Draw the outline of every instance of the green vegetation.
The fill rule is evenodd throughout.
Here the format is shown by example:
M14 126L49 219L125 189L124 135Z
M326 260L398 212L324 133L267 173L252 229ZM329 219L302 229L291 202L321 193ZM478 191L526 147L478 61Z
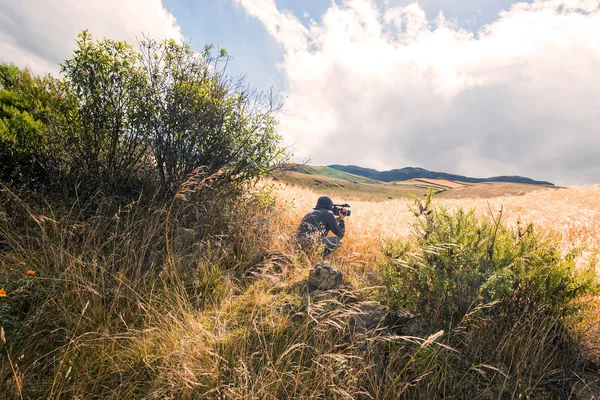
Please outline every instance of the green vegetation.
M416 200L413 210L417 219L413 241L406 243L388 243L382 269L392 308L406 307L426 317L434 331L446 330L443 342L453 348L453 352L432 352L417 361L414 366L432 373L419 382L417 391L433 396L443 393L452 393L460 398L470 397L481 398L511 396L515 394L557 396L554 392L564 381L577 380L577 371L583 371L585 362L584 351L571 330L593 304L585 300L599 293L595 272L595 260L585 268L576 269L575 260L580 248L563 255L557 244L537 233L533 225L509 229L501 220L501 213L493 220L477 218L474 212L457 211L452 213L442 207L433 207L431 194L425 201Z
M409 199L411 195L426 196L428 185L416 183L407 185L398 185L378 183L365 183L349 178L340 179L322 175L299 172L291 172L285 172L277 175L276 179L280 180L287 184L309 188L312 190L330 194L341 201L362 200L371 201L383 201L396 198L404 198Z
M308 188L312 190L329 193L337 198L347 200L383 201L393 199L409 199L413 196L425 196L429 189L434 189L437 195L444 198L486 198L507 195L522 195L532 191L546 188L546 186L530 184L494 182L484 183L469 183L431 179L416 179L388 182L377 181L339 171L329 167L298 166L291 171L280 174L276 178L288 184Z
M3 181L20 182L38 179L48 174L48 170L53 168L57 150L50 139L53 135L56 109L60 103L60 96L57 81L50 77L41 78L32 76L27 70L22 70L12 65L0 64L0 161L0 177Z
M224 49L214 57L210 45L200 54L193 52L189 46L167 41L161 43L148 39L141 42L141 52L136 52L127 43L105 39L95 42L86 31L79 35L73 57L62 64L63 79L45 78L32 78L28 71L4 64L0 69L0 122L0 149L3 159L2 180L27 182L44 178L54 190L58 181L65 190L75 187L93 192L99 187L121 193L124 189L136 191L142 185L160 184L164 191L174 193L192 172L223 183L244 182L260 177L277 165L284 158L284 151L276 145L279 139L275 131L276 121L273 117L279 106L274 97L263 95L247 88L242 80L231 78L224 70L228 57Z
M327 167L319 166L298 166L292 169L297 172L310 175L315 175L333 178L343 180L354 183L383 184L382 182L376 180L365 178L361 176L351 174L331 168Z

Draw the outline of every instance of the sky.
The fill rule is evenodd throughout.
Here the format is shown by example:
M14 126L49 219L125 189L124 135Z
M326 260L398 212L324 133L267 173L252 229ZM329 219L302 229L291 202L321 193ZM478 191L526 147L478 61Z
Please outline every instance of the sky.
M525 2L498 0L213 0L0 0L0 61L30 67L36 73L59 73L59 63L71 55L77 33L86 28L97 38L105 36L134 43L142 35L188 41L198 51L207 43L226 48L234 58L227 70L232 74L245 76L249 84L263 91L274 89L285 101L279 116L279 131L298 161L309 159L313 165L351 164L383 170L411 166L472 176L520 175L564 185L600 184L600 0L536 0Z

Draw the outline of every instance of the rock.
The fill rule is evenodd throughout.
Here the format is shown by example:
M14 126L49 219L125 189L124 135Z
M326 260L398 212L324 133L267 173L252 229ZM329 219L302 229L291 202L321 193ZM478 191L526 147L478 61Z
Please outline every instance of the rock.
M361 300L360 299L358 294L349 289L340 289L339 292L340 294L339 299L340 297L340 302L344 304L350 304L357 303Z
M390 313L386 317L385 324L394 332L398 334L409 336L421 337L426 334L428 327L428 323L426 319L419 315L415 316L412 313L405 309L401 309Z
M193 244L194 243L196 238L196 234L194 230L189 228L182 227L180 226L177 230L177 234L182 245L185 246L189 246Z
M427 320L421 316L416 316L409 320L402 329L402 334L407 336L422 337L427 333L428 329L428 325L429 325Z
M363 332L367 330L376 328L384 325L385 318L388 313L388 307L372 301L366 301L354 304L351 309L351 313L353 324L358 330Z
M313 302L319 302L324 301L333 300L341 304L348 304L355 303L359 301L357 294L346 288L342 287L337 289L327 290L315 290L309 293L310 297L312 298Z
M386 326L390 327L390 329L397 331L401 330L408 322L414 318L413 314L407 310L403 309L396 310L398 311L388 313L385 320Z
M353 304L350 309L350 313L352 317L352 325L361 333L377 328L381 328L386 332L402 335L420 337L424 336L427 332L428 328L428 323L426 319L418 315L416 316L404 309L400 309L394 312L390 312L387 306L371 301L366 301Z
M310 294L313 299L313 302L318 302L330 300L338 300L339 298L339 293L335 291L316 290L310 293Z
M329 290L337 288L341 285L342 279L342 272L338 269L325 262L320 262L314 267L309 271L309 277L308 281L309 285L317 289L324 290Z

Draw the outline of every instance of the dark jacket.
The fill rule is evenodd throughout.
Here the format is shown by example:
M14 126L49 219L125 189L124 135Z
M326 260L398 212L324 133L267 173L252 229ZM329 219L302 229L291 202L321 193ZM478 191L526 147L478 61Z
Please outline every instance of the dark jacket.
M343 238L345 231L345 224L343 220L338 223L335 216L332 211L333 201L327 196L320 196L315 207L305 215L297 231L297 235L299 238L303 238L314 235L318 235L325 238L330 231L340 238Z

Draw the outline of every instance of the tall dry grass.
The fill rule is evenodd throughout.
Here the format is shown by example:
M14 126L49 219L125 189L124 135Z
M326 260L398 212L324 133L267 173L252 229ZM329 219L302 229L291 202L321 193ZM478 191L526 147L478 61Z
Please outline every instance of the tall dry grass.
M435 204L447 207L451 210L466 209L475 209L478 214L485 217L496 217L502 210L502 220L512 227L533 223L540 234L551 238L559 242L564 252L577 248L584 249L576 262L582 267L591 261L600 250L600 184L586 187L551 188L532 191L522 195L485 198L450 199L446 198L434 199ZM350 202L352 206L352 216L346 220L347 232L344 243L335 256L337 261L355 284L365 286L379 284L376 278L377 258L383 242L388 239L397 240L408 240L411 234L414 216L410 209L412 203L412 199L393 199L381 202L375 202L358 200L349 195L344 197L334 198L334 202ZM297 220L314 205L318 196L326 193L317 192L307 188L280 184L277 188L277 197L283 206L290 211L287 220L288 230L292 230ZM595 298L590 300L598 304L582 321L580 328L595 358L600 360L600 299Z
M464 199L435 199L436 204L444 205L451 209L475 209L480 215L491 216L502 210L502 220L513 226L530 222L535 224L538 229L552 236L561 242L564 250L574 247L584 246L587 258L600 250L600 185L586 187L576 187L560 189L544 189L530 192L521 196L504 196L485 199L480 198ZM348 233L341 253L358 262L367 262L371 259L361 260L363 255L372 255L382 239L406 239L410 236L413 216L409 208L412 201L408 199L396 199L380 202L372 202L353 199L351 195L333 199L337 202L351 201L353 216L347 219ZM289 209L290 216L289 221L290 229L305 212L314 206L317 196L324 194L303 187L278 185L278 197L281 204Z
M264 191L240 197L224 195L200 198L181 196L172 208L141 201L125 205L101 197L93 204L51 205L2 192L0 283L8 295L0 300L6 344L0 371L0 398L64 398L153 399L240 398L248 399L315 398L352 398L379 399L444 397L444 380L474 380L478 372L454 376L446 360L453 351L443 344L443 336L433 333L423 338L351 334L352 307L330 302L316 303L304 294L300 284L318 257L297 252L292 238L301 215L312 207L318 194L305 189L289 187L275 190L275 200ZM344 244L331 260L340 267L360 298L384 301L378 269L381 243L385 238L404 239L410 235L412 216L404 199L380 203L352 202L353 210ZM522 198L490 200L492 208L505 203L506 218L516 221L516 205L523 204L520 213L528 210L524 199L541 212L543 203L560 204L550 193L538 192L552 201ZM567 189L580 203L581 215L572 210L570 220L599 216L591 208L585 211L586 189ZM475 200L471 202L446 201L453 206L476 204L484 214L488 203ZM483 384L482 393L497 399L496 382ZM418 384L429 376L437 376L423 391L417 391ZM35 275L27 275L27 269L35 270Z
M397 338L393 341L405 349L393 364L383 363L391 338L349 337L351 309L314 303L292 284L307 275L310 257L296 253L290 216L273 204L267 192L244 196L224 194L196 198L193 190L166 207L142 201L126 204L101 196L90 203L76 202L63 207L23 198L7 190L0 193L4 211L0 216L0 236L2 243L0 262L0 285L7 294L0 301L3 331L3 361L0 365L1 398L95 398L110 399L203 398L270 399L293 398L394 398L406 391L421 372L407 369L401 377L397 374L417 351L438 346L435 338Z

